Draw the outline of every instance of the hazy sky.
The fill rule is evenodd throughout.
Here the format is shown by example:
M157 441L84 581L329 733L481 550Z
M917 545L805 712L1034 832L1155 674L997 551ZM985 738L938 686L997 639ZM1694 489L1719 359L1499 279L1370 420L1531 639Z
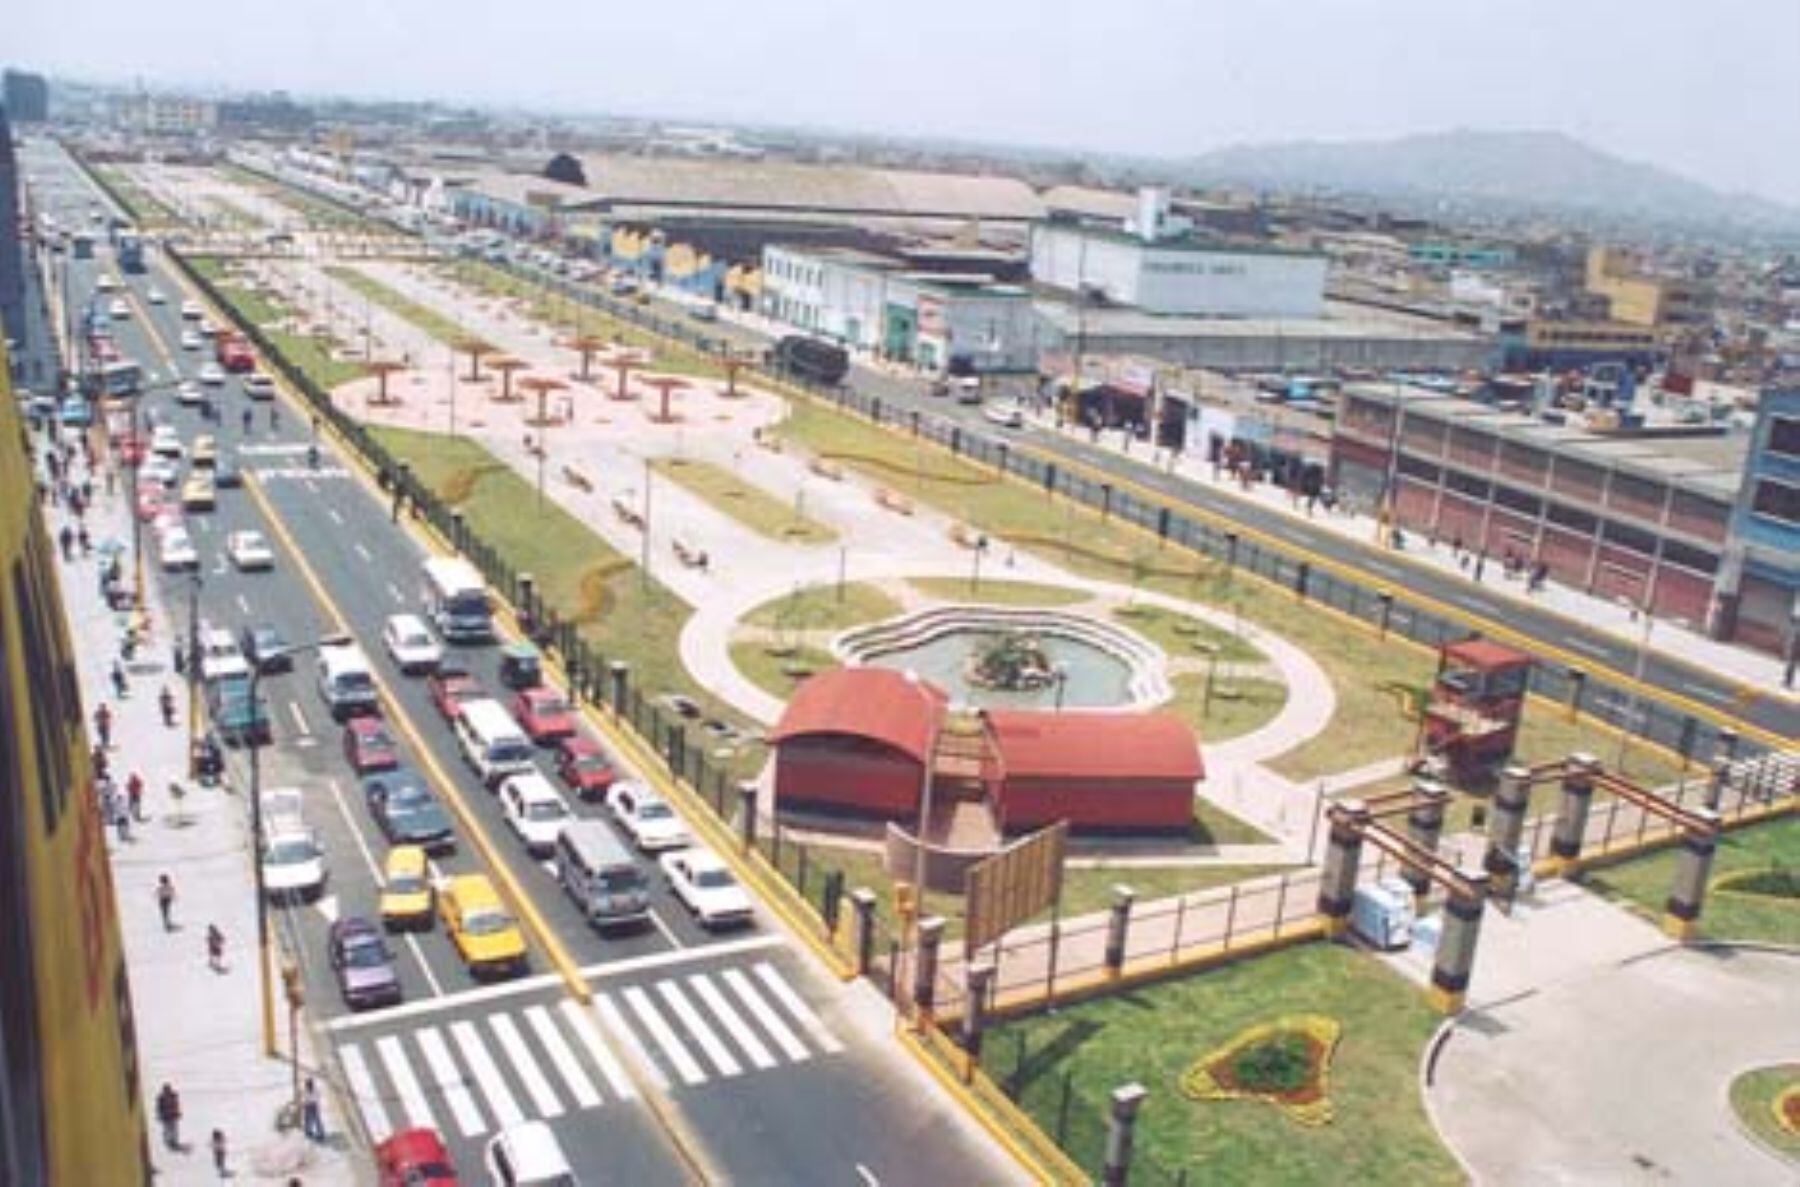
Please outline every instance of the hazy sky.
M396 96L825 126L1178 155L1248 140L1363 137L1456 127L1561 129L1615 152L1669 166L1726 189L1744 189L1800 205L1800 0L1081 0L918 0L874 4L848 0L540 0L534 3L447 0L14 0L0 55L25 66L101 78Z

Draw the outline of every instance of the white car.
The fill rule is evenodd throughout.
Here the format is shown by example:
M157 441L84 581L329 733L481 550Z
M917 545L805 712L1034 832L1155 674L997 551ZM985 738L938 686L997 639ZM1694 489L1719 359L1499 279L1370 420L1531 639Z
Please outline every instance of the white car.
M534 856L547 856L553 851L563 828L575 819L563 798L541 772L533 772L506 777L499 786L499 800L508 824L525 844L528 852Z
M159 425L153 431L150 444L150 452L157 457L173 460L183 456L184 448L178 432L171 425Z
M118 279L110 273L102 273L96 280L96 289L100 292L113 292L122 287Z
M153 305L161 305L166 303L166 296L160 289L153 286L148 289L146 293L146 300Z
M130 307L124 300L117 298L110 302L108 309L109 317L116 320L128 319L131 315Z
M265 891L270 898L278 901L296 898L315 898L323 892L327 874L324 853L312 830L283 823L275 828L266 828L260 855Z
M688 844L691 839L683 823L668 803L644 784L622 779L607 790L606 803L612 815L639 848L647 852L678 848Z
M173 525L163 529L158 539L158 552L162 568L166 571L193 570L199 568L199 555L186 528L179 525Z
M243 389L248 398L254 400L272 400L276 392L274 382L269 375L258 372L245 376L242 381Z
M983 412L983 416L990 422L1005 428L1022 429L1025 423L1024 412L1021 406L1013 402L999 402L988 405Z
M443 658L443 648L423 619L413 614L399 614L388 617L384 626L382 638L388 653L403 673L429 672L438 668Z
M203 364L198 373L199 382L208 386L218 386L223 384L225 380L225 374L222 368L215 363L210 363Z
M175 486L181 473L175 463L166 457L154 456L140 465L138 469L138 480L140 485L153 484L160 486L166 490Z
M192 380L184 380L178 386L175 393L175 398L178 404L185 406L195 406L201 404L205 398L200 386Z
M203 338L210 338L216 335L218 331L218 326L209 319L202 317L199 321L197 327L198 331Z
M241 571L264 570L272 569L275 562L273 551L261 533L254 530L232 532L227 541L227 552L233 564Z
M251 668L232 632L222 628L209 628L200 632L198 640L201 678L207 682L236 677L248 679L251 674Z
M180 342L182 349L190 351L197 351L201 349L203 344L201 337L195 332L191 330L184 330L181 335Z
M547 1187L578 1187L578 1182L551 1126L541 1120L524 1121L503 1130L488 1142L483 1155L489 1181L494 1184L543 1185Z
M181 303L180 310L181 317L185 320L199 320L203 315L203 311L197 302L190 300L185 300Z
M708 849L689 848L664 855L659 861L672 892L702 926L709 929L746 924L753 918L753 906L749 896L722 860Z

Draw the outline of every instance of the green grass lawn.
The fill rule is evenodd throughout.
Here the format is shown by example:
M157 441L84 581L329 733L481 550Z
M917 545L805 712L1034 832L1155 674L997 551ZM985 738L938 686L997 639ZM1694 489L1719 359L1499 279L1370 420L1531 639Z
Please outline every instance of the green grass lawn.
M909 578L907 582L923 596L948 602L1033 607L1056 607L1078 605L1093 600L1093 595L1084 590L1061 586L1023 581L993 580L984 577L972 592L970 579L962 578Z
M566 335L586 334L651 353L650 368L652 372L722 380L725 373L716 361L695 351L673 345L647 331L591 308L550 293L543 285L519 278L485 261L461 260L439 265L458 282L493 297L517 300L524 304L526 315Z
M1077 573L1128 584L1231 610L1246 622L1268 629L1309 652L1330 677L1338 697L1337 710L1324 732L1273 762L1278 773L1303 781L1407 752L1414 732L1387 684L1421 684L1430 678L1434 663L1428 655L1393 638L1386 640L1248 577L1229 578L1212 562L1173 547L1159 548L1138 531L1018 482L1000 480L993 472L807 400L800 400L777 431L801 448L830 457L962 519L1009 544L1031 549Z
M174 210L142 186L124 170L114 165L95 165L92 170L113 188L134 220L147 226L168 224L172 225L181 223Z
M1099 1171L1105 1102L1112 1089L1135 1080L1149 1090L1137 1127L1137 1150L1167 1174L1185 1170L1193 1183L1248 1184L1401 1183L1410 1186L1462 1182L1458 1165L1439 1140L1423 1108L1416 1077L1423 1050L1439 1020L1420 994L1374 959L1344 947L1313 943L1004 1024L989 1033L983 1052L987 1069L1053 1137L1058 1133L1063 1077L1069 1076L1075 1101L1065 1124L1065 1147L1090 1173ZM1329 1015L1344 1027L1328 1076L1335 1121L1310 1129L1290 1121L1272 1106L1260 1101L1191 1101L1182 1094L1180 1079L1194 1062L1252 1026L1299 1012Z
M818 585L805 587L756 607L740 620L750 626L799 630L838 630L895 616L901 612L901 603L880 587L867 583L847 582L840 599L836 585Z
M1714 940L1751 941L1800 945L1800 898L1754 895L1717 887L1716 882L1726 875L1780 868L1792 873L1800 868L1800 816L1791 816L1734 830L1721 836L1711 871L1712 880L1699 922L1701 935ZM1589 887L1612 898L1626 902L1651 919L1661 920L1677 860L1677 851L1671 848L1590 870L1583 879Z
M1795 1161L1800 1163L1800 1134L1781 1126L1773 1113L1776 1094L1800 1084L1800 1063L1787 1063L1745 1073L1734 1080L1730 1088L1731 1103L1739 1117L1763 1144Z
M803 513L796 505L741 479L730 471L707 462L686 458L664 457L651 460L651 469L660 476L674 482L750 530L773 540L802 545L824 545L839 539L836 531Z
M1206 658L1215 649L1220 663L1267 663L1267 656L1242 636L1200 620L1162 607L1140 603L1135 605L1117 607L1112 616L1123 625L1142 635L1162 649L1172 658Z
M839 666L835 658L828 650L802 645L790 649L767 641L747 640L730 644L730 657L741 673L759 687L785 701L791 696L798 684L809 676Z
M1216 680L1210 702L1205 694L1206 677L1202 674L1186 673L1171 678L1171 685L1174 695L1164 707L1180 715L1193 726L1202 743L1220 742L1253 732L1275 718L1286 704L1288 692L1285 684L1260 679Z
M1565 712L1537 703L1528 703L1521 723L1515 759L1527 765L1563 759L1576 752L1586 752L1600 759L1605 768L1654 788L1676 782L1684 776L1678 759L1634 739L1622 750L1617 732L1602 727L1586 715L1572 722ZM1704 767L1695 763L1687 773L1690 780L1704 779Z
M354 291L412 324L447 346L472 336L456 321L408 297L382 282L354 268L346 266L327 266L325 272Z
M249 320L262 328L284 356L328 391L363 376L367 373L361 363L336 357L325 343L317 338L277 328L294 316L288 306L264 293L247 289L225 262L217 257L197 256L189 259L196 272L212 280L224 298Z

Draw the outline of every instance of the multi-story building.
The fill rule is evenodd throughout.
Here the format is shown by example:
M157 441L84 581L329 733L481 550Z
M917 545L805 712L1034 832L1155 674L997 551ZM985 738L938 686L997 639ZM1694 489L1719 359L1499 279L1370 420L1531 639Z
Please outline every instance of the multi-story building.
M1556 319L1535 317L1503 324L1498 340L1502 368L1513 370L1533 370L1583 367L1602 362L1619 362L1637 366L1648 366L1666 355L1665 345L1655 329L1621 322Z
M48 119L48 87L45 78L41 75L8 69L0 82L0 98L11 121L16 124L43 122Z
M25 313L25 264L21 239L16 229L25 226L20 200L19 176L9 121L9 109L0 108L0 219L5 220L0 226L0 336L18 343L26 340Z
M1732 535L1721 580L1718 633L1770 650L1783 650L1792 658L1800 644L1800 388L1765 391L1762 395L1732 522Z
M145 94L141 93L121 98L115 102L113 115L116 122L132 130L154 135L189 135L212 129L217 125L217 106L211 102L179 96Z
M1608 301L1612 321L1644 327L1692 323L1700 317L1701 302L1694 285L1680 279L1647 275L1639 271L1634 261L1624 253L1608 247L1593 247L1588 254L1586 264L1586 290Z
M1467 244L1439 241L1426 241L1409 244L1406 253L1414 262L1436 267L1475 269L1507 268L1513 266L1517 254L1511 247Z

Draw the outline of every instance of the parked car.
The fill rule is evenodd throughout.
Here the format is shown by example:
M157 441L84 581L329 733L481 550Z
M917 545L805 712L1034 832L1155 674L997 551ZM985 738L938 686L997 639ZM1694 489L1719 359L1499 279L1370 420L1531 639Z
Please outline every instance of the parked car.
M753 917L753 907L749 896L722 860L708 849L694 847L666 854L659 861L673 894L703 927L710 929L747 924Z
M196 641L199 659L201 678L207 682L236 677L249 677L251 668L232 632L222 628L208 628L199 632Z
M462 669L445 668L441 666L427 680L428 692L435 706L446 721L455 721L461 706L466 701L486 699L486 693L474 677Z
M358 775L395 769L399 764L399 747L385 721L377 716L368 715L350 718L345 724L342 741L346 759Z
M443 648L422 618L413 614L395 614L386 619L383 630L383 643L389 654L403 673L429 672L439 666L443 657Z
M445 853L455 850L455 836L450 817L421 775L412 768L398 764L390 770L363 779L362 788L371 816L389 844L421 846L429 853Z
M522 690L513 697L512 714L535 744L552 745L576 733L576 716L563 695L551 688L541 686Z
M458 1178L449 1154L441 1138L434 1129L414 1128L397 1132L375 1145L377 1187L458 1187Z
M258 670L265 674L282 671L291 671L293 667L293 656L282 653L287 645L285 639L274 626L265 624L244 626L240 632L241 648L247 660Z
M209 362L201 366L198 373L198 378L201 384L207 386L221 386L225 381L225 372L218 364Z
M86 428L92 426L94 419L93 407L87 399L77 396L73 396L64 400L60 407L58 417L61 424L69 427Z
M172 460L181 458L185 451L179 435L172 425L158 425L151 434L150 452L158 457Z
M528 954L523 935L489 879L485 875L473 874L453 877L437 896L439 914L445 924L445 930L460 958L473 976L495 976L516 975L526 971Z
M498 793L503 813L509 826L524 843L528 852L535 857L547 856L553 851L560 831L574 818L567 804L542 774L532 772L507 777L499 784Z
M226 551L234 566L241 571L269 570L273 568L275 559L272 550L260 532L253 530L241 530L228 535Z
M158 538L158 554L162 568L166 571L197 570L199 566L199 555L185 526L170 526L161 531Z
M271 377L265 373L257 372L245 376L242 382L244 392L247 398L258 401L272 400L275 395L275 385Z
M191 380L184 380L177 387L175 393L175 399L177 403L185 407L193 407L201 404L205 401L205 396L199 384Z
M583 800L600 799L617 778L617 772L598 744L579 735L562 739L557 751L557 772L562 781Z
M180 336L180 344L182 349L188 351L199 351L203 345L203 341L199 334L192 330L184 330Z
M370 921L359 916L345 916L330 925L327 941L327 956L345 1005L353 1010L400 1004L404 995L391 953L380 929Z
M221 739L230 745L261 744L270 738L270 724L266 705L261 698L251 698L249 677L236 677L212 682L205 687L208 716Z
M242 475L234 458L227 454L222 454L215 463L212 470L215 487L222 489L234 489L242 486Z
M397 845L390 849L384 867L384 875L379 902L379 910L384 927L389 930L430 930L433 923L434 892L430 881L428 856L420 845Z
M150 305L161 305L166 303L166 296L159 288L152 286L146 291L146 299Z
M324 853L312 831L297 822L284 822L272 829L267 829L260 851L264 886L268 897L278 901L315 898L322 894L327 878L327 873Z
M218 447L216 438L210 434L201 434L194 441L191 453L191 461L195 467L209 470L214 467L218 459Z
M639 848L647 852L676 848L689 844L690 838L684 824L665 800L644 784L634 781L616 781L606 794L606 804L613 817Z
M192 472L182 486L180 498L182 507L188 511L210 511L216 508L216 489L210 476L202 471Z

